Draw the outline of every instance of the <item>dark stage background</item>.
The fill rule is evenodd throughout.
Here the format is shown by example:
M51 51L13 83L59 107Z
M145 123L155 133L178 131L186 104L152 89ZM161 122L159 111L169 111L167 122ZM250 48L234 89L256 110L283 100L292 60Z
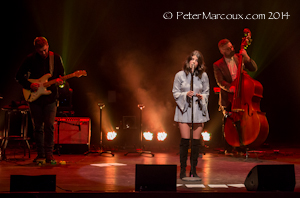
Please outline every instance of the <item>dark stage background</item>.
M300 134L298 129L300 108L298 103L300 96L298 56L299 56L299 28L300 9L297 1L276 1L272 0L248 1L239 0L227 1L163 1L127 0L123 1L103 0L33 0L31 1L9 1L2 5L2 38L1 85L0 92L4 99L0 101L2 106L22 99L21 87L14 79L17 70L26 56L33 51L33 39L38 36L45 36L49 41L50 49L63 57L66 74L82 69L87 71L88 76L68 81L73 90L73 104L76 117L90 117L92 121L92 143L97 143L99 139L99 113L98 102L104 102L106 106L103 110L103 131L107 132L117 126L127 137L137 133L123 130L123 116L136 116L136 126L140 125L138 104L143 103L146 107L143 111L143 130L157 131L164 130L169 134L166 144L177 146L179 142L179 132L173 121L175 103L172 94L173 77L181 68L187 56L195 49L200 50L204 55L211 88L209 103L210 120L204 128L212 134L212 144L218 146L221 139L221 116L217 104L218 96L212 92L216 84L213 73L212 64L222 57L216 45L220 39L229 38L238 52L243 30L247 26L252 32L253 42L248 51L249 55L258 63L259 71L252 75L255 79L261 82L264 88L264 97L261 102L261 110L266 113L270 127L270 133L266 142L272 144L295 145L299 142ZM177 11L186 14L222 14L238 16L238 14L258 16L265 13L265 19L250 20L234 19L202 19L185 19L181 16L176 18ZM173 12L173 19L163 19L163 13ZM4 112L0 113L0 130L4 127ZM272 17L277 19L269 19L271 11Z

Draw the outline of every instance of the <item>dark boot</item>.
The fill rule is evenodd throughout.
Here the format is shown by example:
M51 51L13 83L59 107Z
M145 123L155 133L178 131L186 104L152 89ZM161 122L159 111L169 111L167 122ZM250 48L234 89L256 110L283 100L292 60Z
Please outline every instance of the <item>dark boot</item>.
M181 166L180 175L180 179L184 178L185 176L186 178L186 171L187 161L188 153L189 143L189 139L183 139L182 137L180 145L180 168Z
M199 177L196 172L196 167L198 163L199 152L200 144L200 140L198 139L193 139L192 146L192 151L190 159L191 167L190 176L193 177Z

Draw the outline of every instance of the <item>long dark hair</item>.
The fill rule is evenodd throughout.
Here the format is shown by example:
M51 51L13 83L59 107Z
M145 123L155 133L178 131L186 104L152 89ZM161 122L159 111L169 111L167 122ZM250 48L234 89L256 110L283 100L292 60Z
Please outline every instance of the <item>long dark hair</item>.
M196 50L192 52L188 57L184 64L183 69L187 76L190 72L191 74L191 68L189 67L189 63L193 56L195 55L198 59L198 64L196 68L195 69L194 74L200 78L201 79L203 72L207 71L206 70L205 61L204 63L204 58L201 52L197 50Z

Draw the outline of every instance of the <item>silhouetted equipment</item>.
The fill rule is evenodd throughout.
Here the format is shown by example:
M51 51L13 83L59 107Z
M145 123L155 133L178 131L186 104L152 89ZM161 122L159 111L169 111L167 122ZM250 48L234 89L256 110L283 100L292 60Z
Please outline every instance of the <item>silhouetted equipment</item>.
M13 192L31 192L48 191L48 192L57 190L56 189L56 175L40 175L36 176L20 175L11 175L10 180L10 191Z
M247 190L250 191L273 191L277 190L282 191L294 191L295 185L296 184L295 179L295 174L294 165L292 164L287 164L283 165L258 165L253 168L249 173L246 178L244 183Z
M54 143L56 147L60 153L71 154L82 154L88 151L89 151L90 146L91 130L91 122L90 118L84 117L57 117L55 118L54 127Z
M30 159L30 145L28 141L30 138L27 137L28 127L28 117L29 107L25 101L18 102L12 101L12 103L3 107L2 110L5 111L5 120L4 133L4 137L1 138L0 159L1 160L6 158L5 152L9 141L19 141L23 142L24 148L24 157L26 154L26 150L28 150L28 155ZM16 122L19 120L21 122Z
M136 170L135 187L135 191L176 191L177 171L177 165L154 165L136 164Z

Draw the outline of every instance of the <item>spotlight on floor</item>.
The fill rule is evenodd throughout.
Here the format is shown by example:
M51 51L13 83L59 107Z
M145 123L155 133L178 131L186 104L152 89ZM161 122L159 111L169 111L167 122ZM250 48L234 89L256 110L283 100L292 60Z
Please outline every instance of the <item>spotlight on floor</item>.
M111 141L115 139L117 135L118 134L114 131L110 132L107 132L107 140Z
M163 131L164 132L158 132L157 135L157 140L160 141L164 141L166 139L167 135L167 133Z
M203 141L210 141L211 137L211 134L206 131L202 132L201 134L203 138Z
M143 132L143 137L146 139L144 140L151 141L152 141L153 137L153 133L148 131L149 132Z

